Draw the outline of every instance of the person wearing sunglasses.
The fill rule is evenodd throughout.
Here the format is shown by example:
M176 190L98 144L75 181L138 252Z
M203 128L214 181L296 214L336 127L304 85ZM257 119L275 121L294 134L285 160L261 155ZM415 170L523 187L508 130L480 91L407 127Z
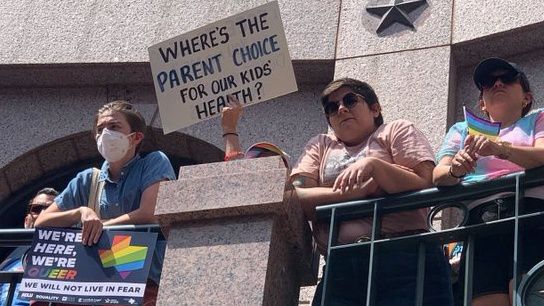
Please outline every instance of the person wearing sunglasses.
M54 188L44 188L37 192L37 193L30 201L28 205L27 213L24 220L24 228L29 229L34 227L35 220L42 211L53 203L55 197L59 194ZM23 271L23 265L22 260L24 256L29 248L29 246L20 246L10 253L4 261L0 265L0 271L6 272ZM5 305L4 303L7 299L9 288L9 284L0 284L0 305ZM17 306L29 305L28 301L17 299L19 288L19 284L17 284L15 291L14 298L11 305L19 305ZM39 303L35 303L32 305L40 305ZM43 303L44 306L47 303Z
M450 128L437 155L438 164L433 173L433 180L436 185L454 185L463 182L468 183L494 179L512 173L544 165L544 112L540 110L530 112L534 99L527 76L517 65L500 58L488 58L478 64L473 75L474 82L480 93L478 105L481 111L493 122L501 122L498 140L493 141L483 136L468 135L468 129L465 121L457 123ZM500 235L476 238L473 271L473 306L489 305L502 306L510 305L512 290L511 286L513 259L513 235ZM513 196L511 192L492 196L485 199L475 199L471 204L482 203L470 211L468 224L473 224L496 220L500 217L510 217L514 214ZM534 241L525 244L522 270L526 272L536 263L544 258L544 246L539 242L544 233L541 229L523 231L524 241ZM524 213L544 210L544 187L525 190ZM464 255L461 264L464 265Z
M25 217L24 226L26 228L34 228L34 224L39 214L53 203L55 198L59 194L56 190L52 188L44 188L37 193L35 197L31 200L28 206L28 211Z
M432 170L434 166L433 152L425 136L408 120L396 120L385 124L377 95L368 83L349 78L332 81L321 94L321 103L325 118L331 130L328 134L317 135L309 141L291 174L291 178L306 217L313 224L312 229L318 249L322 255L326 256L329 230L328 220L317 220L315 216L316 206L338 202L376 197L389 194L426 188L432 186ZM416 289L417 245L390 249L379 249L376 254L376 305L414 305ZM368 271L368 256L357 255L339 259L333 268L334 273L329 279L330 289L327 293L330 305L365 305ZM452 305L452 298L449 269L441 247L437 242L426 246L426 270L425 283L423 305ZM381 220L381 238L390 238L426 232L426 222L427 208L384 215ZM340 222L338 230L337 244L369 242L372 230L372 218ZM321 305L323 281L318 284L312 305Z

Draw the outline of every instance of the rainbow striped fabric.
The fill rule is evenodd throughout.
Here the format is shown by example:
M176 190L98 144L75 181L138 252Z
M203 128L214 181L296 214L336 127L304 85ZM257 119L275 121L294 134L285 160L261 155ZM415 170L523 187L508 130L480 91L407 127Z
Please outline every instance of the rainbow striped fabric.
M290 168L289 161L289 155L280 148L274 144L267 142L260 142L254 144L247 149L245 154L245 158L257 158L262 157L273 156L277 155L281 156L287 168Z
M467 107L463 106L464 116L465 116L465 120L467 124L469 135L482 135L495 142L499 134L501 126L501 122L492 122L485 119L480 118L470 111Z

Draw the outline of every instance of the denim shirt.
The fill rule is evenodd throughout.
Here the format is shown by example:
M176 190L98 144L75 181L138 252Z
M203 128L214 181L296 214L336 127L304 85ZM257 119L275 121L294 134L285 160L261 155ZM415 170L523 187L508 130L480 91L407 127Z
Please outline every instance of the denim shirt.
M164 180L175 180L175 174L169 160L165 154L159 151L154 151L142 157L138 154L123 166L120 177L117 181L113 181L109 176L109 164L106 160L100 169L99 181L105 181L104 188L100 200L100 213L102 219L111 219L138 209L140 206L141 197L146 188L157 182ZM92 167L77 174L69 183L65 190L55 198L55 203L58 205L59 209L64 211L74 209L83 206L87 206L92 180ZM157 258L154 258L149 276L153 280L158 284L160 277L160 268L156 261ZM161 241L157 243L155 257L159 257L161 264L164 255L165 247L165 242Z

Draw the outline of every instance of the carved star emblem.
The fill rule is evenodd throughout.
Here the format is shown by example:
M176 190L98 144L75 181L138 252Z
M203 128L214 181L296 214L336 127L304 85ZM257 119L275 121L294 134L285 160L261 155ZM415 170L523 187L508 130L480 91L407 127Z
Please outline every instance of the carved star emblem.
M408 15L408 14L426 3L426 0L389 0L387 4L380 4L380 3L369 5L365 9L371 14L381 16L381 19L378 27L376 31L378 34L396 22L404 25L414 30L416 29L413 24Z

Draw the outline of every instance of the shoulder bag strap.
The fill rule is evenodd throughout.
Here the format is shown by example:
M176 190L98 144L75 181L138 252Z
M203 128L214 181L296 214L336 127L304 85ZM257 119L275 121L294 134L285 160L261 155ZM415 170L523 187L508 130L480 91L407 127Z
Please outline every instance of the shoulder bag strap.
M104 181L100 182L99 181L100 170L96 168L93 168L92 178L90 191L89 196L89 198L88 207L94 210L98 217L101 218L100 211L100 200L104 184Z

